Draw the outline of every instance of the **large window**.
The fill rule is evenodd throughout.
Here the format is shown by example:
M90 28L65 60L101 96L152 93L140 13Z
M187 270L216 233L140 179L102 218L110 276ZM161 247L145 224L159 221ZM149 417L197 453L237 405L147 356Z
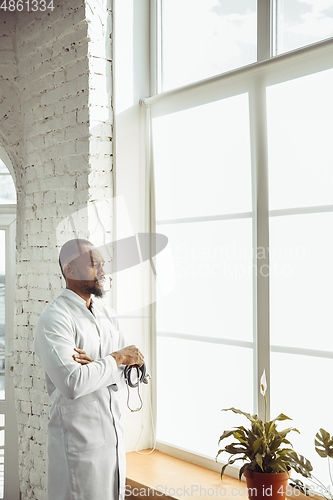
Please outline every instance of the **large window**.
M331 333L333 325L332 303L333 259L333 234L331 230L333 222L333 146L330 135L333 125L333 100L331 91L333 83L333 68L267 87L268 152L269 162L270 252L270 326L271 348L271 407L274 414L278 411L282 401L287 415L292 415L303 434L294 439L316 466L316 471L325 469L323 461L314 452L313 438L320 428L333 430L331 415L331 403L327 404L325 381L329 381L333 366L333 337ZM329 484L329 478L323 472L324 484ZM288 365L287 371L281 368Z
M161 76L162 90L164 91L215 75L256 61L257 38L256 0L232 0L231 2L211 0L167 0L161 2Z
M243 375L253 372L253 348L251 344L253 335L252 280L251 272L252 246L251 158L250 151L248 93L233 97L153 119L156 211L157 230L168 237L176 270L177 284L173 291L157 303L158 335L158 392L158 438L163 441L210 456L214 455L219 414L219 397L212 401L210 387L212 379L216 381L227 377L232 368L234 356L243 364ZM252 404L252 378L243 383L239 377L237 383L239 393L247 392L247 404ZM175 369L172 374L172 381L163 377L164 365L162 359L170 358ZM200 432L193 447L193 433L198 435L198 426L213 419L214 425L209 426L210 435ZM232 404L235 387L225 385L225 398ZM185 432L189 414L197 416L190 432ZM168 425L177 418L178 426Z
M278 54L300 48L301 47L333 36L333 0L275 0L271 6L274 10L273 19L275 23L274 39L275 45L274 53Z
M157 56L159 91L166 91L229 71L267 58L272 55L277 55L309 45L333 36L333 0L234 0L230 1L220 0L157 0L153 2L157 7L157 31L159 52Z
M331 136L333 109L333 40L320 41L332 35L331 26L333 2L295 1L228 2L212 1L186 1L162 0L156 4L157 61L153 69L157 95L145 100L152 150L150 165L154 179L153 217L156 231L168 235L176 277L175 289L156 303L157 399L157 437L159 449L182 450L213 460L217 451L217 441L223 430L243 421L219 410L232 406L263 415L263 402L258 392L259 378L265 367L270 384L269 396L271 416L284 411L302 433L293 440L297 451L309 457L319 478L328 485L329 479L322 461L314 451L314 435L321 426L333 433L331 419L333 404L325 394L325 381L329 382L333 361L332 311L333 293L333 240L331 228L333 220L333 156ZM292 37L291 33L302 33L307 36Z

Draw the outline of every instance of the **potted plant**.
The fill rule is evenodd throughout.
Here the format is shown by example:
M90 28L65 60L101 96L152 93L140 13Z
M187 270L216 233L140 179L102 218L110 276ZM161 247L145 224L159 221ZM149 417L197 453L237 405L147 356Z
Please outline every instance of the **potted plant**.
M333 486L333 481L330 463L330 459L333 458L333 434L332 436L325 430L321 427L315 437L315 449L321 458L328 458L328 466L329 474L332 486ZM333 495L330 490L330 487L326 487L323 483L312 474L311 473L309 477L314 487L305 484L299 480L293 480L294 485L299 488L301 492L308 496L313 496L314 493L318 493L322 497L323 497L327 500L333 500Z
M243 474L246 478L249 498L255 500L265 499L270 500L276 499L281 500L285 499L290 469L292 469L308 479L311 475L312 466L308 460L294 451L291 443L286 437L291 431L300 432L295 428L291 427L278 431L277 426L277 421L292 420L282 413L272 420L267 421L267 400L266 396L267 384L264 370L260 383L260 391L265 400L265 420L260 419L257 414L253 415L234 408L223 409L222 411L231 411L235 413L244 415L250 422L249 427L240 426L223 432L219 440L218 445L225 439L232 436L236 441L219 450L216 457L216 461L220 453L227 452L230 456L227 463L221 469L221 480L227 467L238 460L245 462L239 470L239 480Z

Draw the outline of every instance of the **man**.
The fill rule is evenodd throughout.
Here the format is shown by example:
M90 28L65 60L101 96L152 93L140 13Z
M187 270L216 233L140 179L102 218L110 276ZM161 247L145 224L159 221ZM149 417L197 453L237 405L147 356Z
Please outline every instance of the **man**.
M48 431L47 449L48 469L48 500L120 500L124 498L125 486L125 453L118 397L118 390L125 386L123 373L124 365L143 364L143 354L134 346L128 346L128 342L120 331L114 311L95 303L90 296L102 297L105 278L102 256L89 241L77 239L66 242L60 251L59 262L67 286L58 297L45 308L36 325L34 347L44 369L48 393L52 401Z

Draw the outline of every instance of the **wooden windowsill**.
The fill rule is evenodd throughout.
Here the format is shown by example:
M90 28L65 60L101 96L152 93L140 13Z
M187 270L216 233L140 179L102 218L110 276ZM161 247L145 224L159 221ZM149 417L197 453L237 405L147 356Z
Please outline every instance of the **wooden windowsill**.
M127 453L127 463L126 498L134 500L150 496L163 499L167 498L171 499L184 500L188 498L192 500L202 500L216 498L235 498L240 497L247 498L246 489L246 483L235 478L225 475L222 482L218 472L156 450L150 454L142 455L135 452ZM142 453L147 453L151 450L142 450Z
M247 499L246 482L224 474L222 482L219 472L167 454L163 452L156 450L149 454L149 450L142 450L143 455L136 452L127 453L126 457L127 463L126 494L126 499L133 500L149 497L164 499L191 500L203 500L215 498L222 500L233 500L238 498ZM296 500L310 500L297 490L286 498ZM314 496L316 500L323 500L322 497Z

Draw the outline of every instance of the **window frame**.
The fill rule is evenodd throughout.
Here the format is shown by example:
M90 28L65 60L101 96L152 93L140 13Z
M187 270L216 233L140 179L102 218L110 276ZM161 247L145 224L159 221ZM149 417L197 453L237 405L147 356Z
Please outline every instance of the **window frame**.
M146 142L145 153L146 174L150 181L150 189L149 194L151 202L150 222L152 233L158 230L155 214L153 175L154 168L153 161L151 133L151 122L153 118L235 95L245 91L249 92L253 203L252 207L253 221L253 264L257 270L260 265L269 265L268 251L265 258L258 260L257 247L269 248L269 217L275 215L324 211L333 211L333 206L319 207L305 207L298 209L268 211L268 161L266 107L266 87L333 67L333 37L283 54L273 56L274 4L273 0L257 0L257 52L258 62L178 88L161 93L160 64L157 60L161 42L156 40L160 37L161 0L150 0L150 22L151 30L150 45L151 97L141 100ZM262 418L264 414L264 399L259 397L259 380L265 367L269 387L270 380L270 352L281 349L270 345L269 300L269 275L263 276L259 274L253 277L254 311L254 406ZM220 464L216 464L213 460L161 442L157 442L157 449L220 471ZM156 375L156 307L152 305L152 329L153 375ZM153 394L153 404L154 422L157 414L156 398ZM239 470L235 467L229 467L229 474L237 476ZM268 409L270 405L270 395L268 390Z
M17 203L9 203L7 204L0 204L0 229L5 230L5 256L6 266L5 273L7 280L5 295L5 352L3 355L6 361L5 366L5 400L0 400L0 413L5 415L5 423L4 430L5 434L4 457L4 497L9 497L17 500L20 496L19 487L18 454L18 436L17 424L15 410L15 402L14 385L10 366L12 358L14 354L13 343L14 321L15 283L15 250L16 219L17 209ZM0 145L0 158L10 172L3 175L11 175L16 189L13 165L4 147Z

